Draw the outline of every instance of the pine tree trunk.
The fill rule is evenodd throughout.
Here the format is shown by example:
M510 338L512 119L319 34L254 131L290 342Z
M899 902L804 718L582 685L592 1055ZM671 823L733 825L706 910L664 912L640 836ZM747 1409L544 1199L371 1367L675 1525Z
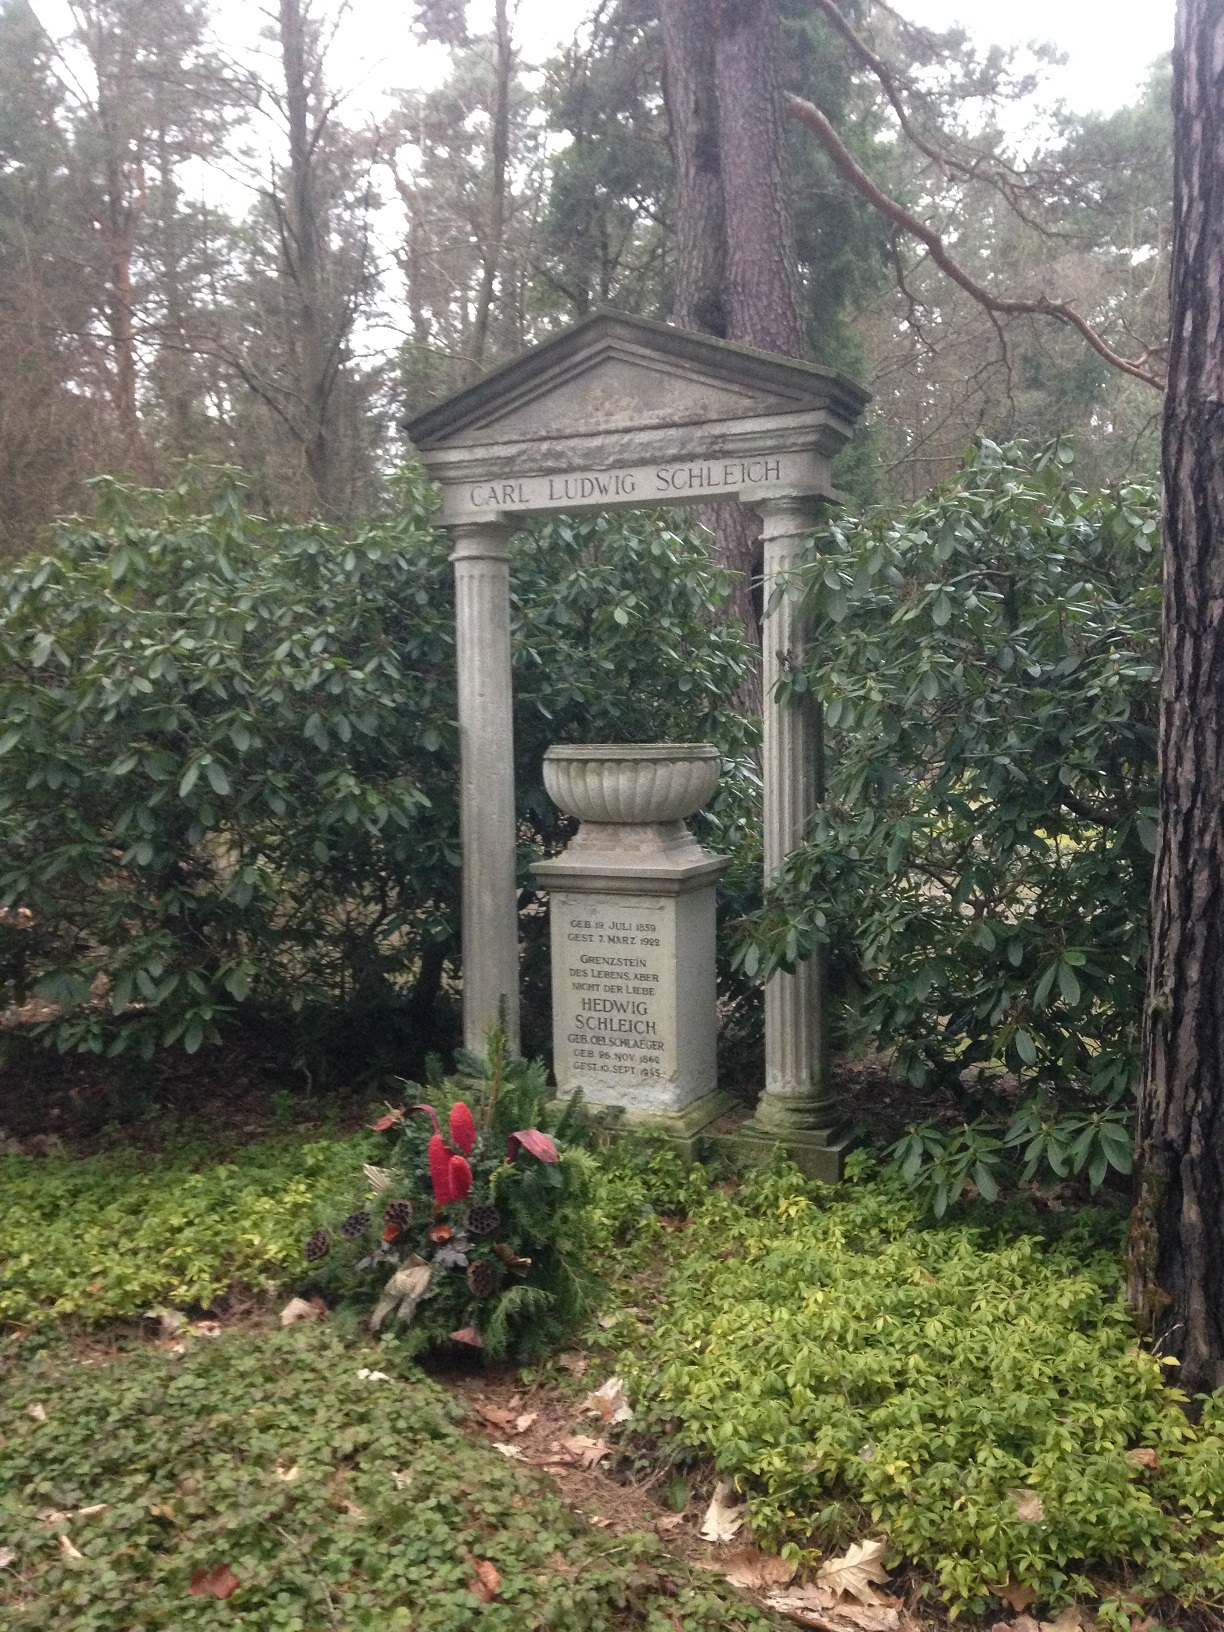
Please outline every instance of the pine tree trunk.
M777 83L778 27L774 0L723 0L717 5L714 53L719 114L726 245L725 300L728 338L789 357L800 357L803 347L798 278L784 172L784 143Z
M324 307L323 232L315 179L315 147L309 119L310 80L306 14L301 0L280 0L280 37L289 145L289 180L288 223L290 243L289 274L295 287L301 438L307 473L319 507L326 516L334 512L330 402L336 374L336 357L328 336Z
M674 312L676 323L686 329L726 338L727 322L724 302L725 254L723 192L713 42L706 0L662 0L660 11L665 57L665 91L677 188L677 282Z
M1160 717L1160 828L1152 897L1152 946L1139 1136L1140 1190L1131 1230L1129 1260L1131 1301L1164 1337L1163 1349L1180 1359L1179 1385L1195 1393L1224 1384L1224 5L1218 0L1179 0L1174 58L1175 198L1170 369L1164 424L1165 528L1164 659Z
M495 69L493 103L491 114L491 180L489 209L483 251L483 266L471 347L470 368L473 376L478 375L483 367L487 346L492 305L505 241L507 175L509 162L510 96L514 65L513 48L506 0L496 0L494 26Z

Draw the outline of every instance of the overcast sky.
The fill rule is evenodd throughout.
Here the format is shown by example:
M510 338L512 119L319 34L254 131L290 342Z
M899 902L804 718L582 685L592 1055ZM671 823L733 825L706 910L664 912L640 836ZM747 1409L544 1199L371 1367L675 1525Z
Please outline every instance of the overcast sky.
M1051 41L1068 55L1066 67L1051 73L1049 90L1078 111L1109 111L1134 97L1149 64L1172 44L1174 0L1021 0L1012 7L994 0L894 0L900 12L917 22L940 29L960 21L982 44ZM420 48L409 29L410 7L395 0L351 0L349 15L336 42L335 77L352 90L351 110L379 112L389 88L435 83L444 61L440 50ZM540 60L575 32L590 9L589 0L519 0L516 33L528 59ZM219 35L230 48L255 40L265 9L251 0L218 0ZM67 0L31 0L50 34L62 40L71 30ZM491 11L492 0L479 0L473 12Z

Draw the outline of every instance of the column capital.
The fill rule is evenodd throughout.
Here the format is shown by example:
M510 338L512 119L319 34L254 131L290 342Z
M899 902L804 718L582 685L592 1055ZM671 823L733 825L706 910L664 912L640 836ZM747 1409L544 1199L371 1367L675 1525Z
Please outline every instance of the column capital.
M509 560L509 545L514 529L507 522L491 521L452 523L447 526L453 545L451 557L452 562L484 559Z
M819 496L792 496L756 499L752 506L762 519L762 538L767 541L774 538L798 536L814 530L820 522L830 500Z

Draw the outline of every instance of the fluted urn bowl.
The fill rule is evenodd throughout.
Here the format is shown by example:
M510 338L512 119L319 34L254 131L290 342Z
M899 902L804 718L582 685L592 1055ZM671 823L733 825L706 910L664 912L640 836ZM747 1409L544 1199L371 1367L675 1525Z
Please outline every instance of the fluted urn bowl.
M545 787L552 800L565 813L589 823L646 825L681 821L703 807L715 791L720 773L720 751L710 743L649 743L645 744L580 744L551 746L545 753L543 769Z

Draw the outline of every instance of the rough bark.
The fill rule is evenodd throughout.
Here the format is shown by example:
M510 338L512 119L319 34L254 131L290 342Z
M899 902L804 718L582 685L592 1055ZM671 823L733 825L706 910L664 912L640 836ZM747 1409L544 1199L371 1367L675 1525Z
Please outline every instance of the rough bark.
M514 64L513 47L506 0L496 0L493 41L495 57L493 102L491 111L490 196L483 254L482 278L478 296L471 346L471 373L478 376L483 366L488 339L491 310L504 246L506 226L506 196L510 133L510 96Z
M666 98L677 187L677 280L674 311L676 323L686 329L726 338L724 209L713 35L709 29L707 0L662 0L660 12L664 45Z
M779 42L775 0L721 0L715 11L715 76L719 109L726 248L725 298L728 338L786 356L800 357L803 347L798 278L784 172L784 145L777 73Z
M1181 1361L1178 1382L1193 1393L1224 1384L1224 3L1220 0L1179 0L1174 56L1175 220L1172 278L1172 338L1163 445L1165 492L1164 662L1160 714L1160 828L1153 886L1152 944L1139 1134L1140 1190L1131 1230L1129 1262L1131 1300L1163 1337L1163 1348Z
M302 0L280 0L279 17L289 155L287 223L288 270L297 294L295 317L302 441L307 473L320 508L327 514L334 509L332 457L329 409L336 371L335 349L329 338L325 306L323 226L316 186L315 153L318 132L312 130L310 115L311 72L308 58L307 17Z

